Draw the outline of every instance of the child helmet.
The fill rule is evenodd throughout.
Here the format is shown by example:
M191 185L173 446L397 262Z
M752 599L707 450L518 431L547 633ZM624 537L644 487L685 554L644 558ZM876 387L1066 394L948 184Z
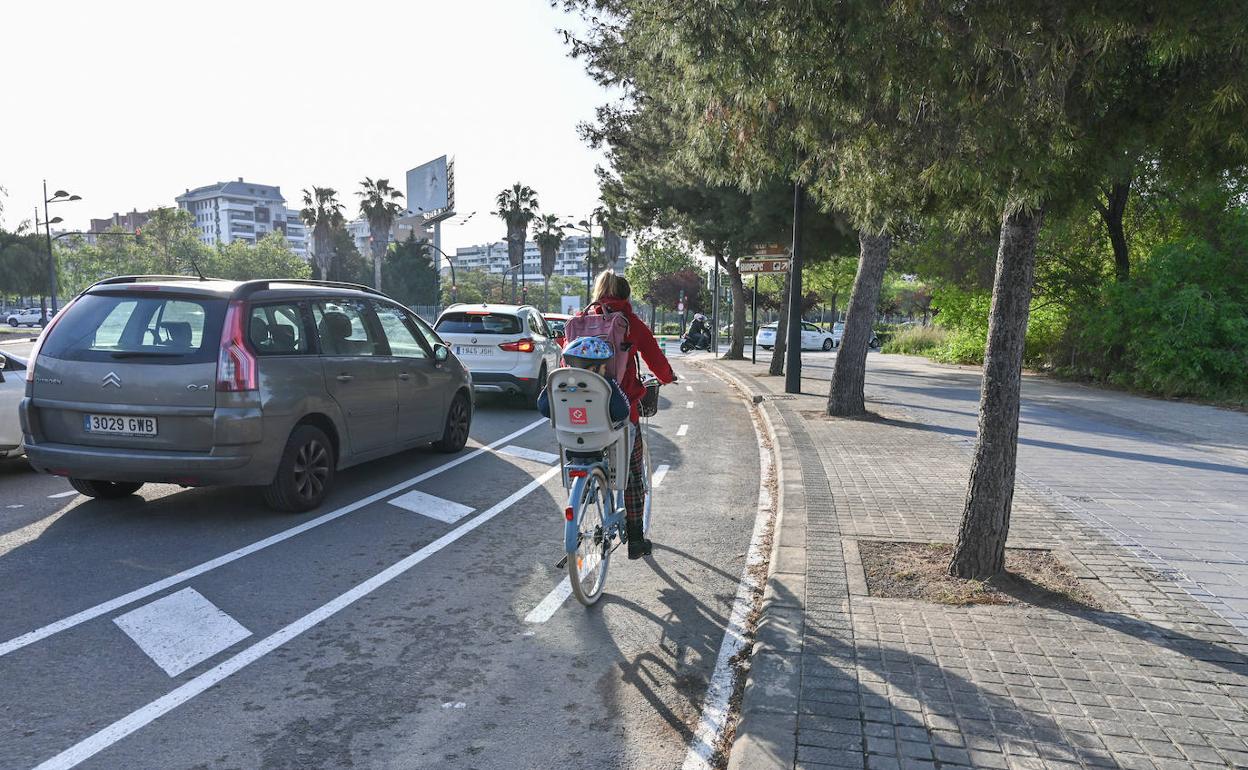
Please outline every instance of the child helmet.
M566 364L575 367L583 368L604 363L613 358L614 352L610 343L596 336L584 336L574 340L563 350L563 357Z

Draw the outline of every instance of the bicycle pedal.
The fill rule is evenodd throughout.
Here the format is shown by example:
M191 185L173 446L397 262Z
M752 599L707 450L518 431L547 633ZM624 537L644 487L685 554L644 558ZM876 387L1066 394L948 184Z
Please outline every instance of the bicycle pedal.
M566 567L568 560L568 556L565 554L555 565L556 569L563 569Z

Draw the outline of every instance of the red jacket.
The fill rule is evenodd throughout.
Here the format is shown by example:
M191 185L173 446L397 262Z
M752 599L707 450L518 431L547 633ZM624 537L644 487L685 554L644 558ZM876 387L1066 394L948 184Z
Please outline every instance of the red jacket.
M600 301L600 305L612 312L623 312L628 320L628 332L626 339L632 346L625 373L619 384L630 402L631 414L630 418L635 424L639 419L638 405L645 392L638 373L638 354L643 359L649 368L662 383L669 384L675 381L676 376L652 332L640 317L634 313L629 302L622 299L607 297ZM584 312L603 313L602 307L592 306Z

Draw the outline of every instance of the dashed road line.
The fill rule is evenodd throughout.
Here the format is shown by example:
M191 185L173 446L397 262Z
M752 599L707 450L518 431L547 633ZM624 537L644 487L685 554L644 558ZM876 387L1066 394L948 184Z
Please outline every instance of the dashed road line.
M113 622L170 677L176 676L252 635L250 631L194 589L188 587L115 618Z
M687 401L686 406L686 408L690 408L690 409L694 408L696 402L692 401Z
M688 424L681 424L678 429L676 435L679 437L684 436L687 434L689 426Z
M651 484L652 488L659 486L667 474L670 468L669 464L663 464L658 466L652 475L652 482Z
M56 499L69 497L78 495L77 490L69 490L69 491L53 494L46 496L50 499Z
M549 620L570 595L572 590L569 578L564 577L562 581L535 606L524 618L524 623L543 623Z
M559 455L532 449L515 445L509 445L497 451L500 453L549 465L554 463L559 460Z

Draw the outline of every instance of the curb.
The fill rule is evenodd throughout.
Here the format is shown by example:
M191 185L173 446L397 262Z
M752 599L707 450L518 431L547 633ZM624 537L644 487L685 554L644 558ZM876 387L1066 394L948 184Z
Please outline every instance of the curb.
M739 712L739 718L727 765L729 770L766 770L773 768L791 770L796 763L798 698L801 680L801 658L804 630L806 556L806 512L800 465L786 422L768 397L775 394L724 366L715 364L716 372L732 381L755 401L772 442L778 487L776 499L777 510L768 572Z

